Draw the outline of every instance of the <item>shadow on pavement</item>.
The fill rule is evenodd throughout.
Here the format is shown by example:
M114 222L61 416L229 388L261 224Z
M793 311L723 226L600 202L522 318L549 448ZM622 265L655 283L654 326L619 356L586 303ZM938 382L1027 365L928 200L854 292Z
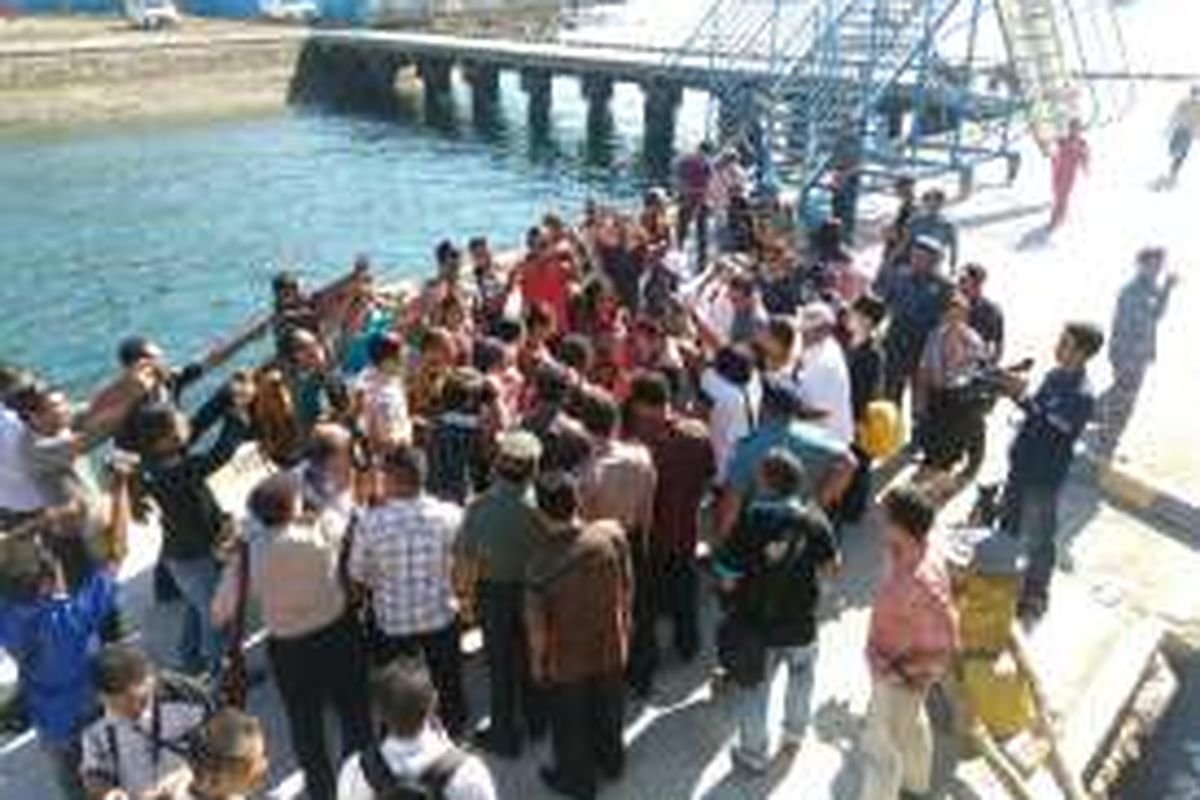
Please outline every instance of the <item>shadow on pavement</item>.
M731 770L725 774L719 782L699 797L700 800L767 800L788 775L797 757L796 751L783 751L773 760L767 773L760 776L751 776Z
M957 218L956 223L960 229L973 229L1026 217L1044 215L1050 211L1050 203L1038 203L1036 204L1017 205L992 211Z
M730 695L711 696L701 691L683 703L658 713L642 730L636 732L628 750L625 786L638 787L647 796L653 795L662 798L682 798L692 796L706 766L722 753L735 727ZM717 794L710 797L730 797Z
M1023 234L1015 245L1015 249L1019 252L1025 252L1045 247L1050 241L1053 230L1049 224L1042 224L1028 230Z

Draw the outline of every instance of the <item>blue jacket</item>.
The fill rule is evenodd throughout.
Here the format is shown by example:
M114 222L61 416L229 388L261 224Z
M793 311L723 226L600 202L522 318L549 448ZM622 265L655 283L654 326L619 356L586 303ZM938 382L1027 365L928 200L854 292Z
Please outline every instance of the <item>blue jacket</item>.
M98 633L101 623L114 607L116 586L112 573L103 569L94 572L70 594L43 598L26 603L0 602L0 645L8 650L19 666L21 692L28 713L39 735L55 742L69 742L87 721L95 701L90 658L98 644Z
M1029 485L1059 487L1065 478L1073 457L1074 445L1094 413L1095 397L1085 371L1056 368L1048 373L1033 396L1020 403L1027 414L1010 450L1010 480Z

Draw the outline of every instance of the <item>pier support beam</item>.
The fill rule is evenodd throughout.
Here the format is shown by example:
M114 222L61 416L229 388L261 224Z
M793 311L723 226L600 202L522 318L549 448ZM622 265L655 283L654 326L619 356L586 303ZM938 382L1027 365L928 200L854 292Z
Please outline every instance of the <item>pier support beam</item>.
M673 154L676 123L683 92L681 85L655 78L642 85L644 100L643 124L644 128L644 156L650 175L656 180L664 180L669 177L670 165Z
M614 88L612 79L602 75L583 75L580 84L582 93L587 103L586 140L586 157L590 163L601 166L606 166L611 163L613 154L614 124L610 103Z
M418 72L423 88L424 106L428 117L436 121L447 114L451 106L451 87L453 62L449 59L423 58L417 62Z
M549 131L552 96L552 75L548 70L538 69L526 69L521 71L520 84L528 99L528 122L531 132L535 138L545 138Z
M581 87L582 93L588 104L588 110L589 118L599 110L606 110L613 94L613 82L611 78L601 75L584 75L581 79Z
M599 166L606 166L611 163L613 154L614 123L610 103L613 93L613 80L607 76L593 75L586 75L581 78L581 87L582 93L587 102L587 120L586 124L587 140L586 149L588 161Z
M499 70L494 64L479 62L465 62L463 66L463 75L471 89L473 115L476 123L488 123L494 116L499 96Z

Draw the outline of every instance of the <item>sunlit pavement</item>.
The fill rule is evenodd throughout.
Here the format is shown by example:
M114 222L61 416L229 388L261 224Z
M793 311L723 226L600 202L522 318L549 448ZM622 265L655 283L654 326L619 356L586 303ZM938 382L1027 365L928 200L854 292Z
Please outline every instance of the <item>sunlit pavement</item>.
M953 210L962 223L963 257L981 262L991 270L991 290L1008 313L1009 356L1015 360L1028 355L1047 367L1055 337L1064 319L1089 319L1109 326L1119 288L1132 276L1135 251L1144 245L1155 244L1169 248L1168 267L1182 277L1159 335L1159 358L1150 371L1117 458L1156 483L1200 502L1200 413L1200 381L1195 348L1200 339L1200 170L1194 162L1187 164L1179 185L1167 191L1158 185L1166 167L1167 122L1174 107L1190 86L1188 82L1139 84L1133 88L1132 104L1117 122L1090 132L1092 159L1091 172L1078 183L1066 226L1048 236L1043 234L1050 185L1048 161L1027 147L1016 184L1002 188L980 187L976 194ZM1190 72L1200 84L1200 58L1192 36L1173 22L1195 14L1195 8L1185 0L1140 0L1126 5L1122 14L1134 70L1165 73ZM1098 357L1094 377L1099 390L1108 384L1107 363ZM1118 99L1123 93L1115 87L1106 93Z

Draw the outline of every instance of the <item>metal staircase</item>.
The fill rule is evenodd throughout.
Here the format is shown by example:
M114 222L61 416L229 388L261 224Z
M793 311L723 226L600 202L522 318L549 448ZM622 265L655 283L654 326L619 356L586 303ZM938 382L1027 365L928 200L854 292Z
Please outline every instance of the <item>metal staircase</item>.
M808 191L843 159L859 165L878 159L887 124L883 108L889 103L912 103L913 94L940 92L934 48L938 31L961 0L716 0L680 51L692 57L705 52L712 77L709 96L738 110L733 127L721 126L719 144L740 146L755 163L759 183Z
M1017 92L1022 96L1030 132L1043 151L1048 151L1064 131L1069 120L1080 116L1080 86L1072 75L1071 67L1060 31L1055 0L995 0L997 10L1009 57L1009 64Z
M929 67L935 33L959 0L849 0L830 16L826 7L816 21L820 29L808 57L795 64L769 92L768 131L772 169L779 182L808 190L832 167L844 160L859 166L873 156L885 122L880 108L886 100L899 101L905 91L900 82L902 75Z
M1043 19L1036 8L1064 0L714 0L700 24L664 66L705 64L710 76L709 92L721 123L713 137L711 105L709 132L719 146L737 145L755 166L759 184L807 193L820 184L834 167L845 166L873 179L900 171L928 175L956 172L969 183L974 165L988 159L1008 158L1011 176L1016 159L1009 132L1011 118L1025 104L1041 135L1052 141L1057 129L1072 113L1068 71L1054 19ZM996 3L1006 6L1006 38L1017 74L1009 81L995 81L995 62L983 65L974 48L980 20ZM967 44L963 56L942 51L958 30L966 33L955 42Z

